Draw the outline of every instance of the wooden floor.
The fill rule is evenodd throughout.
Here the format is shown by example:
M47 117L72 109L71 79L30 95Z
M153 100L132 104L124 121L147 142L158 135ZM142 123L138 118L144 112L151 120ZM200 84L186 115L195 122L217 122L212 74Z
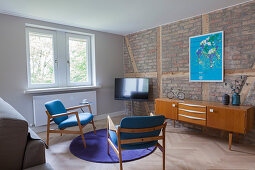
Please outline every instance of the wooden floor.
M185 128L174 128L169 125L168 124L166 132L166 169L172 170L204 169L255 169L255 145L239 144L233 143L232 147L233 151L228 151L228 141L224 139L214 137L206 135L199 131ZM48 163L56 170L71 170L75 169L90 170L119 170L119 163L109 164L88 162L80 159L71 154L69 150L69 144L77 135L64 134L61 137L60 134L50 134L50 146L48 150L46 150L46 158ZM162 154L158 148L155 152L148 156L139 160L128 162L123 164L124 170L158 170L162 169ZM98 129L106 128L106 120L95 121L96 128ZM114 123L119 124L122 117L113 118ZM83 129L86 132L93 130L89 125ZM45 132L38 134L45 140L46 136Z

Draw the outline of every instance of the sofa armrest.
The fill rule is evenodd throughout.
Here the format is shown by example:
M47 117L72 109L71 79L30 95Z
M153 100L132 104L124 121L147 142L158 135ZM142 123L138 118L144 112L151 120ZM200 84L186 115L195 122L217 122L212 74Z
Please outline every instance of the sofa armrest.
M28 139L24 156L23 165L23 169L29 168L35 166L42 164L44 164L46 162L45 157L45 145L43 141L39 139L32 139L28 138Z

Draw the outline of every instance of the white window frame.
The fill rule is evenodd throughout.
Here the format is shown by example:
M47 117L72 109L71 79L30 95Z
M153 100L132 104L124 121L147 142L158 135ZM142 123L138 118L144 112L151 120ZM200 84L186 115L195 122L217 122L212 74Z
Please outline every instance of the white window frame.
M66 49L67 67L67 85L70 86L75 86L88 85L92 85L92 72L91 68L92 64L91 57L92 59L91 50L91 38L90 36L74 34L70 33L66 33ZM79 40L86 40L86 47L87 63L88 81L86 82L71 82L70 79L70 62L69 45L69 38L73 38Z
M54 31L41 29L31 28L26 28L26 44L27 62L27 70L28 84L28 88L43 88L54 87L58 87L59 82L58 79L58 73L57 54L56 37L56 32ZM29 37L29 33L32 33L46 35L44 34L52 35L53 45L53 53L54 57L53 59L54 65L54 83L34 84L31 83L31 76L30 59L30 46Z
M31 24L26 24L26 43L27 65L28 89L44 89L55 88L68 89L71 87L96 87L96 80L95 57L95 35L93 34L68 30L49 27ZM29 32L33 32L37 33L48 34L50 33L53 34L54 54L54 66L55 84L31 84L30 57L29 34ZM68 63L69 59L69 42L67 37L77 37L77 39L82 39L86 38L88 43L87 42L88 64L88 82L74 83L70 83L70 68Z

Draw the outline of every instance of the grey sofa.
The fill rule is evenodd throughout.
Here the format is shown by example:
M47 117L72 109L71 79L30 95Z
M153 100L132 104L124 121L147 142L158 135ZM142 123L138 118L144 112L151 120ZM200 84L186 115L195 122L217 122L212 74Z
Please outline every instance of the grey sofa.
M44 170L53 168L46 162L45 157L45 145L43 141L32 130L28 128L28 123L23 116L19 113L10 105L1 98L0 99L0 170L9 170L32 169L40 169Z

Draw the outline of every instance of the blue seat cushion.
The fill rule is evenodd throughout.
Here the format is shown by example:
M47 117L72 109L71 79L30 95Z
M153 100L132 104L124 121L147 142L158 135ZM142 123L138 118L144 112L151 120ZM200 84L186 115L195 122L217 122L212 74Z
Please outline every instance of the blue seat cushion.
M151 147L156 145L157 143L157 141L151 141L147 142L142 142L136 143L126 144L122 144L121 147L123 149L130 150L139 149L143 149ZM115 132L110 130L109 129L109 134L112 142L117 146L118 146L117 136ZM117 124L116 129L118 129L119 125L118 126Z
M50 115L53 115L62 113L66 113L67 111L64 106L62 102L59 100L52 100L54 101L50 101L46 103L45 102L45 106ZM59 125L60 123L68 118L68 116L60 116L62 117L53 118L54 122Z
M59 129L63 129L69 127L77 126L78 124L77 119L75 114L71 116L67 119L63 121L58 125ZM79 113L79 117L81 125L85 125L89 123L93 118L93 115L90 113Z

